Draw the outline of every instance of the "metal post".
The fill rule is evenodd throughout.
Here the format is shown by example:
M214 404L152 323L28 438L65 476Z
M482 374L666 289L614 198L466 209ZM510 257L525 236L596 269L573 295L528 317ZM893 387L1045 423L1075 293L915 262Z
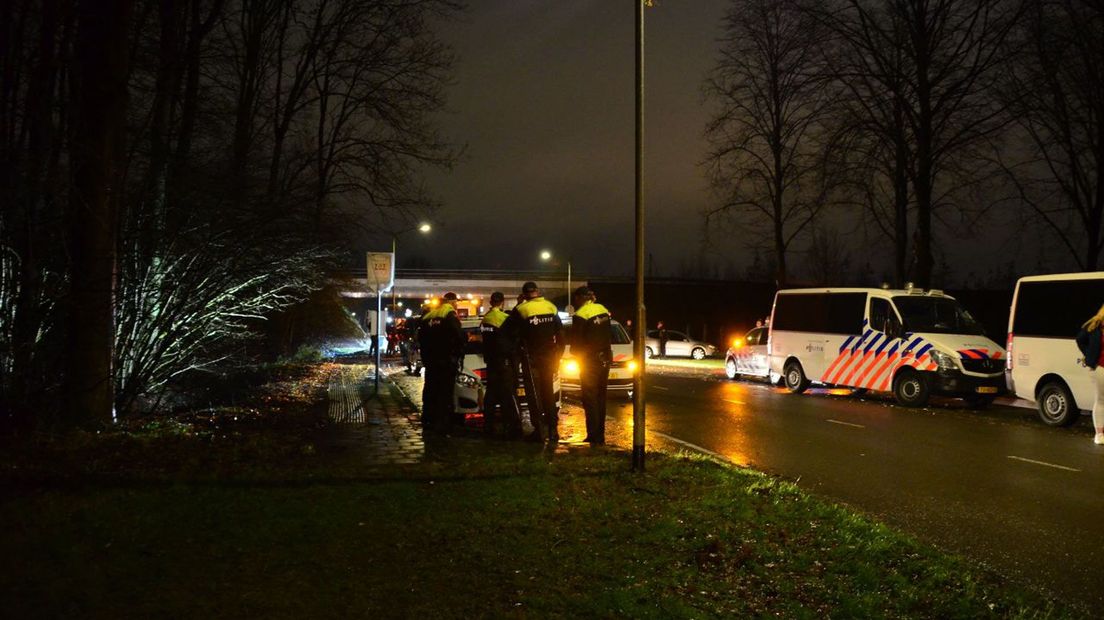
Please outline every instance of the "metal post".
M636 304L634 338L634 356L638 364L638 372L634 378L633 407L633 434L632 471L643 472L645 467L645 411L646 405L645 390L646 384L645 380L646 362L644 352L644 343L646 332L644 296L644 229L643 196L643 84L644 0L634 0L636 15L636 58L635 181L635 248Z
M569 259L567 262L567 295L568 301L567 305L571 307L572 297L572 269L571 262Z
M382 329L382 291L377 290L376 294L377 300L377 331L374 337L374 343L376 351L375 360L375 389L374 393L378 398L379 392L381 353L381 348L379 342L379 336Z

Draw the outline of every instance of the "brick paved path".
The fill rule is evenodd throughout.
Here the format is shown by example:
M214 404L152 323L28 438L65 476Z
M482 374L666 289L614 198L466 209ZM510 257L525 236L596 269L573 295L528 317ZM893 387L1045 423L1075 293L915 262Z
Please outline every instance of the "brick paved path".
M328 389L330 403L329 412L330 420L343 427L342 443L355 444L363 451L367 465L384 465L418 463L426 456L418 412L408 404L396 387L388 379L381 379L379 397L374 396L374 366L366 364L343 366L331 379Z

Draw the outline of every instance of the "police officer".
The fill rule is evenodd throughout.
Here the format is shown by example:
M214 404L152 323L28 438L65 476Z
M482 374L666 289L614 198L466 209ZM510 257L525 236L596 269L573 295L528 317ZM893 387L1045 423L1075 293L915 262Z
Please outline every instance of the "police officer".
M594 445L603 445L605 441L606 395L609 370L612 360L610 313L602 304L597 303L595 294L586 285L576 289L573 294L573 304L576 309L571 326L571 338L572 354L580 366L581 401L585 412L587 433L585 441Z
M509 315L503 311L504 293L495 291L490 297L490 309L483 318L480 328L483 345L483 357L487 367L487 391L484 402L484 430L488 436L493 435L493 427L496 417L501 420L507 438L520 439L522 435L521 420L516 398L516 371L517 365L515 353L516 344L513 340L514 335L502 329ZM496 408L501 409L500 413L496 412Z
M423 391L423 428L430 433L446 434L452 422L454 411L454 390L460 360L463 352L464 336L460 322L454 306L457 296L451 292L444 295L440 304L425 314L419 326L419 340L422 361L425 368L425 379Z
M506 333L517 333L520 337L523 370L527 376L526 397L536 440L542 438L551 443L558 442L558 408L555 401L554 380L564 348L563 327L556 307L542 297L539 289L534 282L526 282L522 289L523 302L517 306L506 322Z

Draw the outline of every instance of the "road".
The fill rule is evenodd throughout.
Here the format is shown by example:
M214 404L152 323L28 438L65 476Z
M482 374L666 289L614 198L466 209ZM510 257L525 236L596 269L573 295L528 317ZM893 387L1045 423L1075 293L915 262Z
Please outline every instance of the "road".
M846 390L813 390L800 396L754 381L728 381L718 371L652 366L646 418L650 443L683 442L715 452L735 463L793 480L806 490L850 506L923 540L981 563L1014 580L1040 589L1066 601L1087 606L1093 615L1104 616L1104 542L1104 447L1091 444L1091 424L1086 418L1070 429L1046 428L1029 409L996 407L984 412L970 411L950 401L922 409L905 409L881 397L855 398ZM618 425L631 422L631 403L611 401L610 415Z

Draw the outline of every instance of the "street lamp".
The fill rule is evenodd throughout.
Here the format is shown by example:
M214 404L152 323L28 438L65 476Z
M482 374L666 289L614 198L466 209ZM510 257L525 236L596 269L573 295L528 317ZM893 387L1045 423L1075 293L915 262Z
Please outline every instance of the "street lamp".
M374 337L374 347L376 352L375 361L375 377L374 384L375 390L374 395L378 396L381 370L381 348L379 338L384 333L382 311L382 292L376 291L377 302L376 333ZM399 235L412 229L392 232L392 273L396 273L397 257L397 239ZM396 313L397 303L396 282L392 281L391 291L392 295L392 313ZM415 228L423 234L427 234L433 229L428 222L422 222Z
M572 266L569 258L567 261L567 302L565 310L570 313L574 310L571 303L572 297ZM548 262L552 259L553 255L550 250L542 250L540 254L541 261Z

